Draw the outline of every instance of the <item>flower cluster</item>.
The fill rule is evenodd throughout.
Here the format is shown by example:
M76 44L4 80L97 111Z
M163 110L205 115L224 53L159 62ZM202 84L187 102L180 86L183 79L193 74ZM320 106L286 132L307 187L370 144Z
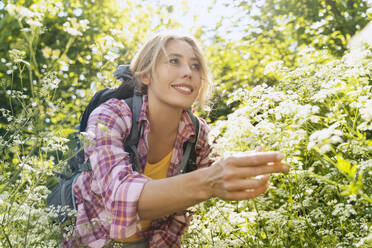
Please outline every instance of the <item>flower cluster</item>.
M63 24L63 29L72 36L82 36L84 31L86 31L89 27L89 21L85 19L83 20L79 20L76 18L68 18L68 21Z
M197 214L184 238L183 242L191 247L198 247L194 240L201 240L199 244L205 247L364 247L370 246L372 188L371 111L372 93L371 84L371 59L369 50L355 63L350 63L351 53L339 60L329 58L327 63L316 63L314 53L310 62L306 64L308 53L304 54L303 64L294 70L283 68L280 62L270 64L266 68L268 73L277 78L279 83L273 86L260 85L250 89L240 89L230 96L229 102L241 102L240 106L224 120L217 121L212 129L210 139L214 141L214 148L223 158L234 152L251 150L260 144L268 150L277 150L286 154L286 162L292 169L291 174L272 177L272 185L268 193L253 200L240 202L224 202L213 199L197 206ZM325 54L320 54L323 62Z

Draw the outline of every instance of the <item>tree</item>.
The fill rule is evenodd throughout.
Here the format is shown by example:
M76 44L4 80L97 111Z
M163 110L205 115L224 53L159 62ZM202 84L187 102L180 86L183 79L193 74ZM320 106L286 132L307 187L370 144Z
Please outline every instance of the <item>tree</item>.
M362 29L368 22L368 2L363 0L344 0L340 1L330 0L302 0L298 1L288 0L268 0L255 2L247 1L234 2L258 23L253 26L263 33L270 32L274 26L281 26L289 31L288 35L297 42L297 46L304 44L313 46L318 49L326 49L338 57L342 56L347 48L347 42L357 31ZM278 36L272 36L275 40Z
M137 1L127 1L123 4L110 1L46 1L18 1L16 5L8 4L1 11L2 18L0 22L1 38L0 55L2 59L0 65L1 86L0 101L2 108L15 116L26 115L33 112L37 117L34 124L42 130L52 130L56 133L65 128L77 126L82 110L96 90L105 87L113 87L116 83L112 74L118 64L128 64L140 44L149 33L161 27L173 27L179 25L169 19L169 8L160 8L156 9ZM0 132L7 139L12 136L15 127L10 127L4 115L0 119ZM14 94L22 94L30 104L26 106L19 101L14 101ZM159 24L155 26L152 21L154 15L159 16Z
M129 63L135 51L148 33L162 27L170 27L178 25L170 20L168 14L171 8L163 8L155 9L138 1L127 1L123 4L117 1L46 1L42 0L28 1L24 0L11 4L5 3L5 8L0 7L0 75L1 79L0 90L0 186L0 239L1 247L57 247L61 233L60 227L52 223L49 218L53 214L45 205L45 199L49 191L47 186L51 186L53 171L60 169L71 151L68 147L67 139L78 123L80 114L93 93L103 87L114 86L116 83L111 74L118 64ZM152 20L155 15L160 18L157 25Z
M231 17L233 24L229 30L224 31L225 27L220 23L224 20L219 21L214 29L213 44L208 49L208 53L212 70L215 77L216 89L213 99L214 104L209 117L212 122L218 119L224 119L240 102L234 102L229 101L230 94L240 88L249 88L253 86L263 84L274 85L278 80L264 73L266 65L272 62L280 60L287 68L295 68L298 64L299 55L304 48L311 47L329 52L333 56L338 57L342 56L347 48L347 43L351 36L364 27L368 22L367 12L368 8L367 1L338 1L328 0L314 1L268 0L266 1L240 1L226 2L226 5L232 5L241 10L243 14ZM224 37L233 32L241 32L241 39L235 40L230 40Z

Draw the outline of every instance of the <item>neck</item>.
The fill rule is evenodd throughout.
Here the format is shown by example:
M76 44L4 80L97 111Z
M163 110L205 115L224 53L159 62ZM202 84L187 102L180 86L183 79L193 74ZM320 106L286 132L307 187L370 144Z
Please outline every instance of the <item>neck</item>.
M165 137L169 137L174 135L177 133L179 124L182 114L183 110L179 108L175 108L168 106L164 104L160 104L155 102L149 97L149 101L148 118L150 123L151 129L151 133L156 134L165 135Z

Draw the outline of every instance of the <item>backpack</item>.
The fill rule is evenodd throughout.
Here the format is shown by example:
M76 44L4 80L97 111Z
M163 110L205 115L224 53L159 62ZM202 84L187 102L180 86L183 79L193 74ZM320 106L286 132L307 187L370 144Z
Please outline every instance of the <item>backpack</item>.
M100 91L95 94L82 114L79 127L79 132L74 134L74 144L73 155L68 161L65 169L71 172L66 174L55 172L58 177L58 184L47 197L47 202L48 206L53 207L57 210L57 217L55 221L63 223L67 220L71 220L73 216L70 214L71 210L77 210L73 190L73 186L76 180L82 171L90 171L91 167L89 160L85 162L83 145L81 141L78 137L79 133L86 131L88 119L91 112L101 104L112 98L123 99L131 109L132 113L132 127L129 135L124 144L124 150L129 153L130 161L134 171L139 171L139 158L137 150L138 143L143 131L143 122L138 124L143 101L142 96L134 87L134 79L132 76L128 65L120 65L114 73L115 77L123 83L116 89L105 89ZM195 138L192 138L183 144L183 156L180 167L179 174L190 172L196 169L196 154L195 150L200 131L200 121L189 108L187 112L192 121L194 129L196 132Z

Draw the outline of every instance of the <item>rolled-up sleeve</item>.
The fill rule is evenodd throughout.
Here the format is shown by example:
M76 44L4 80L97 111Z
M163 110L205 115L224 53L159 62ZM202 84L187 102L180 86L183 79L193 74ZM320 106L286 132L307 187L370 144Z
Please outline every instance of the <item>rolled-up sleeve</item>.
M94 110L91 114L88 121L87 131L89 138L85 148L86 157L89 158L92 168L92 175L91 190L102 198L102 204L106 211L111 215L109 231L110 239L124 239L134 234L140 230L140 220L138 214L137 203L144 186L150 179L142 174L132 170L132 166L129 161L129 155L124 149L124 141L130 134L132 118L131 111L124 101L115 99L111 99Z

